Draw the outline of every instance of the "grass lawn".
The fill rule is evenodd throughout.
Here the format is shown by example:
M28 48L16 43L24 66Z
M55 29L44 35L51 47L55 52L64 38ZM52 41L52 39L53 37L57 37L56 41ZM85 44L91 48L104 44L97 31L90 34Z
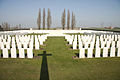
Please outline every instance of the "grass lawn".
M120 80L120 58L114 57L116 58L101 58L83 59L74 59L71 57L75 56L75 53L78 53L78 50L72 50L71 51L70 46L66 45L67 43L64 38L65 37L49 37L46 42L45 41L46 46L42 46L43 49L42 50L34 51L35 56L36 55L34 59L12 59L10 58L6 59L0 58L0 80ZM42 55L43 53L47 55L47 57L44 55Z

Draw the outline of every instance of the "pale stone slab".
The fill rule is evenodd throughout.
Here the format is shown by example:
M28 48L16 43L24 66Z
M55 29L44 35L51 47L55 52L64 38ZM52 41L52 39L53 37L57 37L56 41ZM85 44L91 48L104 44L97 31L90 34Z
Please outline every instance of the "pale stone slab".
M17 45L18 49L22 48L22 45L19 41Z
M110 41L107 41L106 47L109 48L110 48Z
M117 50L117 57L120 57L120 46Z
M69 41L69 44L72 44L73 40L71 38Z
M109 48L105 47L103 49L103 57L108 57L108 49Z
M110 52L110 57L115 57L115 47L111 47Z
M3 53L3 58L8 58L9 57L8 53L8 49L6 48L4 48L2 49Z
M100 47L99 42L100 41L96 41L96 48L99 48Z
M81 41L79 41L79 49L83 48L83 45Z
M104 48L105 46L105 42L103 40L101 43L101 48Z
M112 47L115 47L115 41L112 41Z
M86 42L85 45L85 49L89 48L88 47L88 42Z
M8 41L6 44L6 48L9 49L10 49L10 43Z
M38 50L39 48L39 42L36 41L35 44L35 49Z
M96 48L95 51L95 56L96 58L100 57L101 49L102 48Z
M83 48L81 48L79 52L79 58L85 58L85 49Z
M26 49L28 48L28 44L24 42L24 46L23 44L25 50Z
M19 58L25 58L25 55L24 50L25 49L21 48L19 50Z
M27 50L27 58L33 58L33 49L29 48Z
M92 58L93 56L93 48L88 48L88 52L87 50L88 54L87 52L87 58Z
M94 48L94 44L96 44L94 42L90 42L90 48L94 49L92 48Z
M16 49L17 48L11 48L11 58L17 58Z
M117 48L119 48L120 46L120 41L117 41Z
M33 49L33 41L30 41L29 46L29 48Z
M43 45L43 41L41 39L40 41L40 45Z
M4 43L2 41L0 45L2 50L3 48L4 50Z
M73 49L77 49L77 42L75 40L73 43Z

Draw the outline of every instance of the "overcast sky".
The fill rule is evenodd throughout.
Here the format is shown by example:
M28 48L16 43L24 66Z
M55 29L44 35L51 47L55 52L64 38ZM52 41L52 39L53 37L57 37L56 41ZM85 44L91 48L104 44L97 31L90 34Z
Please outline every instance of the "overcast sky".
M67 11L69 8L70 12L70 16L72 12L73 11L76 17L76 26L79 27L101 27L101 25L107 26L120 27L120 0L0 0L0 24L3 22L7 22L13 26L19 24L20 24L25 27L37 27L36 21L37 19L39 9L40 7L42 11L44 7L46 10L46 17L47 15L47 9L50 8L52 17L52 27L61 27L61 16L64 9L65 7L66 11L66 15L67 15Z

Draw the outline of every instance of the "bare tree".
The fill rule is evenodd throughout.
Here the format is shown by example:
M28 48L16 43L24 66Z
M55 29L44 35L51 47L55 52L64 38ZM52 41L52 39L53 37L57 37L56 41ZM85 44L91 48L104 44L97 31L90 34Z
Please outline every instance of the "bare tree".
M52 21L51 20L51 13L49 8L48 7L48 11L47 22L47 27L49 31Z
M43 31L45 28L45 7L43 10Z
M7 23L7 22L3 22L5 23L2 23L2 26L3 30L10 30L10 24Z
M71 23L72 31L75 27L75 16L72 11L72 21Z
M65 10L64 8L64 13L63 11L61 22L63 30L65 29Z
M41 9L39 9L39 11L37 21L38 28L40 31L41 27Z
M70 13L68 9L67 20L67 28L69 31L70 21Z

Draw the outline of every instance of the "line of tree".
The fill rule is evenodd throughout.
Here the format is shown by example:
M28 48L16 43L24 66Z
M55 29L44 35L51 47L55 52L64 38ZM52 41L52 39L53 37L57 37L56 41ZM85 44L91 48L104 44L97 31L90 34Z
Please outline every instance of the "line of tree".
M51 13L49 7L48 9L47 22L47 29L49 30L52 23L51 17ZM37 21L38 28L40 31L41 27L41 9L39 9L39 11ZM44 19L46 18L45 15L46 17L45 12L45 8L43 8L43 30L45 30L45 27L46 23L45 25L46 20Z
M66 23L65 25L66 19L65 20L66 16L65 13L66 15L65 10L65 8L62 14L62 15L61 19L62 17L61 21L63 31L65 28L65 27ZM73 30L75 27L75 23L76 23L75 19L75 15L72 11L72 16L71 20L72 18L71 23L71 29ZM67 28L69 31L70 27L70 13L68 9L67 16Z
M1 26L1 30L5 30L6 31L10 30L10 24L6 23L8 22L3 22Z

